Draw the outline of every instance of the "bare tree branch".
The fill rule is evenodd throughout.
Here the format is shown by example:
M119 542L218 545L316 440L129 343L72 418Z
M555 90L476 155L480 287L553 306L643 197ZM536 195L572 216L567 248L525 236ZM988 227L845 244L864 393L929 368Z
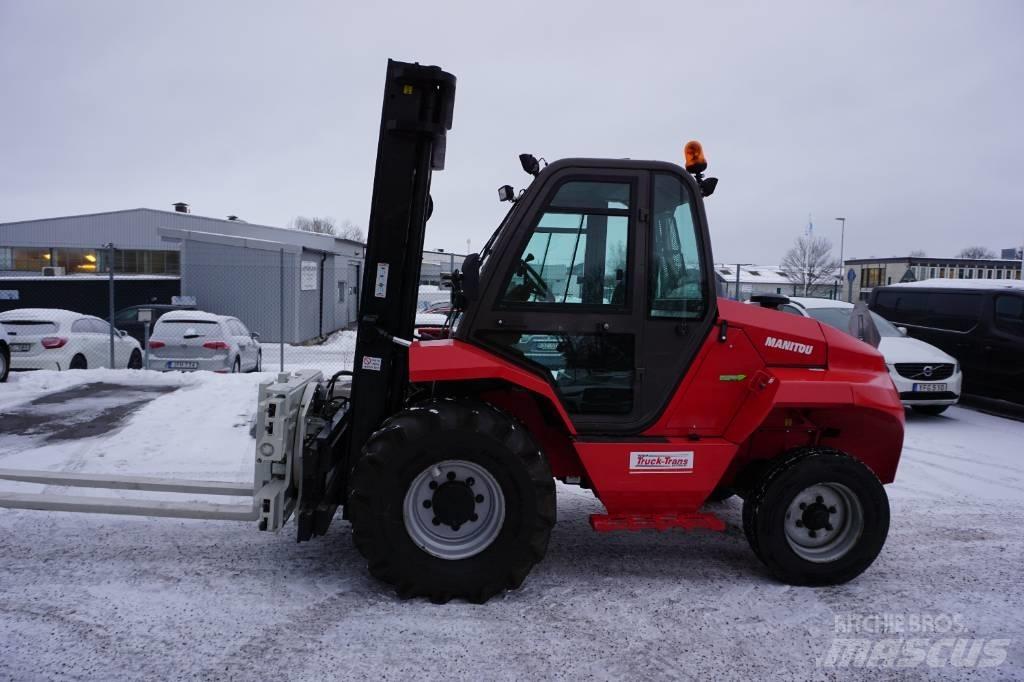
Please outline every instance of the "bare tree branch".
M805 297L814 286L821 284L832 284L835 280L835 274L840 265L837 259L832 257L832 243L824 237L800 236L781 262L780 268L785 277L801 288Z
M995 259L997 256L993 251L983 246L970 246L960 251L957 257L968 259Z
M325 217L313 217L297 216L293 221L292 225L294 229L321 234L336 235L336 226L333 218Z
M922 249L918 249L910 252L909 257L914 258L922 258L927 256L926 252Z
M365 237L361 228L350 220L344 219L334 235L340 238L363 243L365 242Z

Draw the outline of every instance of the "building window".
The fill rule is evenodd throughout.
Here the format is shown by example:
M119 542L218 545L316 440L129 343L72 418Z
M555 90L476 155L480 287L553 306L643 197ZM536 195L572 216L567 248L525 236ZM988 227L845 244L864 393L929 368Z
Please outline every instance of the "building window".
M54 252L55 260L54 265L64 267L67 274L84 273L93 273L98 271L98 259L96 251L92 249L58 248Z
M996 270L996 279L1002 279L1003 273L1003 271L1001 270Z
M20 271L30 271L38 273L45 267L51 266L51 254L48 248L15 247L11 249L13 258L13 269Z
M960 279L964 279L965 277L965 269L963 268L959 268L957 277Z
M935 278L936 276L936 268L931 266L930 271L929 278Z
M8 247L0 247L0 270L13 270L13 256L12 249Z
M992 279L993 277L993 272L990 268L988 271L987 269L987 279Z
M872 288L876 286L881 286L885 280L886 274L886 270L884 266L879 267L864 267L861 271L861 288Z
M946 268L942 266L939 270L939 278L946 278Z

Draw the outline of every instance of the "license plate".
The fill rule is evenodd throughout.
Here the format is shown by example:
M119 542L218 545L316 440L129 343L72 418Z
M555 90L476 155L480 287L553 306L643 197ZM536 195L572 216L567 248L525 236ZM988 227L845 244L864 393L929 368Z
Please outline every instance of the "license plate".
M913 384L913 392L947 392L947 383L926 383L924 384Z
M198 369L198 362L180 361L167 361L167 369Z
M537 349L540 351L558 351L558 342L539 342L537 345Z
M9 346L12 352L26 352L30 351L32 344L28 343L13 343Z

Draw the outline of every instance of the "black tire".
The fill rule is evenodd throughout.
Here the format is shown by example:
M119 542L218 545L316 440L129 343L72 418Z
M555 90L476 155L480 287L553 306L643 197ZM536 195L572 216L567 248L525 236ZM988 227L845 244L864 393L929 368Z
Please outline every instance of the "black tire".
M262 354L260 351L257 356L257 359L254 371L258 373L262 371Z
M914 405L911 406L914 411L926 415L937 416L943 413L948 409L949 405Z
M135 370L142 369L143 360L141 352L138 349L134 349L131 354L127 365L128 369L133 369Z
M4 343L0 343L0 383L6 382L9 376L11 359L10 358L10 351L8 346Z
M800 448L787 453L774 462L746 497L743 510L744 532L753 551L775 577L784 582L795 585L831 585L844 583L858 576L872 564L885 542L889 525L889 504L884 488L872 471L859 461L840 451L829 448ZM848 512L849 521L836 531L836 538L849 537L849 547L833 559L820 558L813 561L797 553L787 536L787 524L810 533L810 525L800 525L808 516L787 518L789 508L803 491L821 484L842 486L859 508L856 514ZM829 520L833 519L834 506L823 512Z
M76 354L71 360L68 368L72 370L83 370L88 368L88 364L86 359L84 355L80 354Z
M236 357L232 366L231 373L240 373L241 369L241 364L240 357Z
M394 586L402 598L424 596L439 604L458 597L480 604L503 590L518 588L536 563L544 557L556 515L555 487L548 462L525 429L504 413L485 403L468 400L437 400L406 409L388 420L368 441L354 469L348 503L354 543L366 559L371 575ZM472 556L452 560L433 555L412 540L403 511L407 492L432 465L448 460L466 461L485 470L502 492L504 512L493 540Z

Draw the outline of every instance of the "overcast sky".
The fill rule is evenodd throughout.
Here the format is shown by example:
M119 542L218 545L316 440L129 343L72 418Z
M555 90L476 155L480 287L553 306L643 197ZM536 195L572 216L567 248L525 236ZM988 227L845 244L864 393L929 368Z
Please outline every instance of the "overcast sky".
M589 2L382 2L361 10L352 2L48 2L0 0L0 221L190 202L195 213L284 226L301 213L367 223L386 58L438 64L458 77L454 125L449 137L446 170L434 176L435 209L426 245L464 252L467 237L477 249L505 212L495 193L500 184L525 185L516 154L649 158L678 162L686 139L701 139L720 188L707 202L716 261L777 262L813 215L815 232L839 242L838 215L847 217L846 257L904 255L915 248L943 257L975 243L997 250L1024 241L1024 1L835 3Z

